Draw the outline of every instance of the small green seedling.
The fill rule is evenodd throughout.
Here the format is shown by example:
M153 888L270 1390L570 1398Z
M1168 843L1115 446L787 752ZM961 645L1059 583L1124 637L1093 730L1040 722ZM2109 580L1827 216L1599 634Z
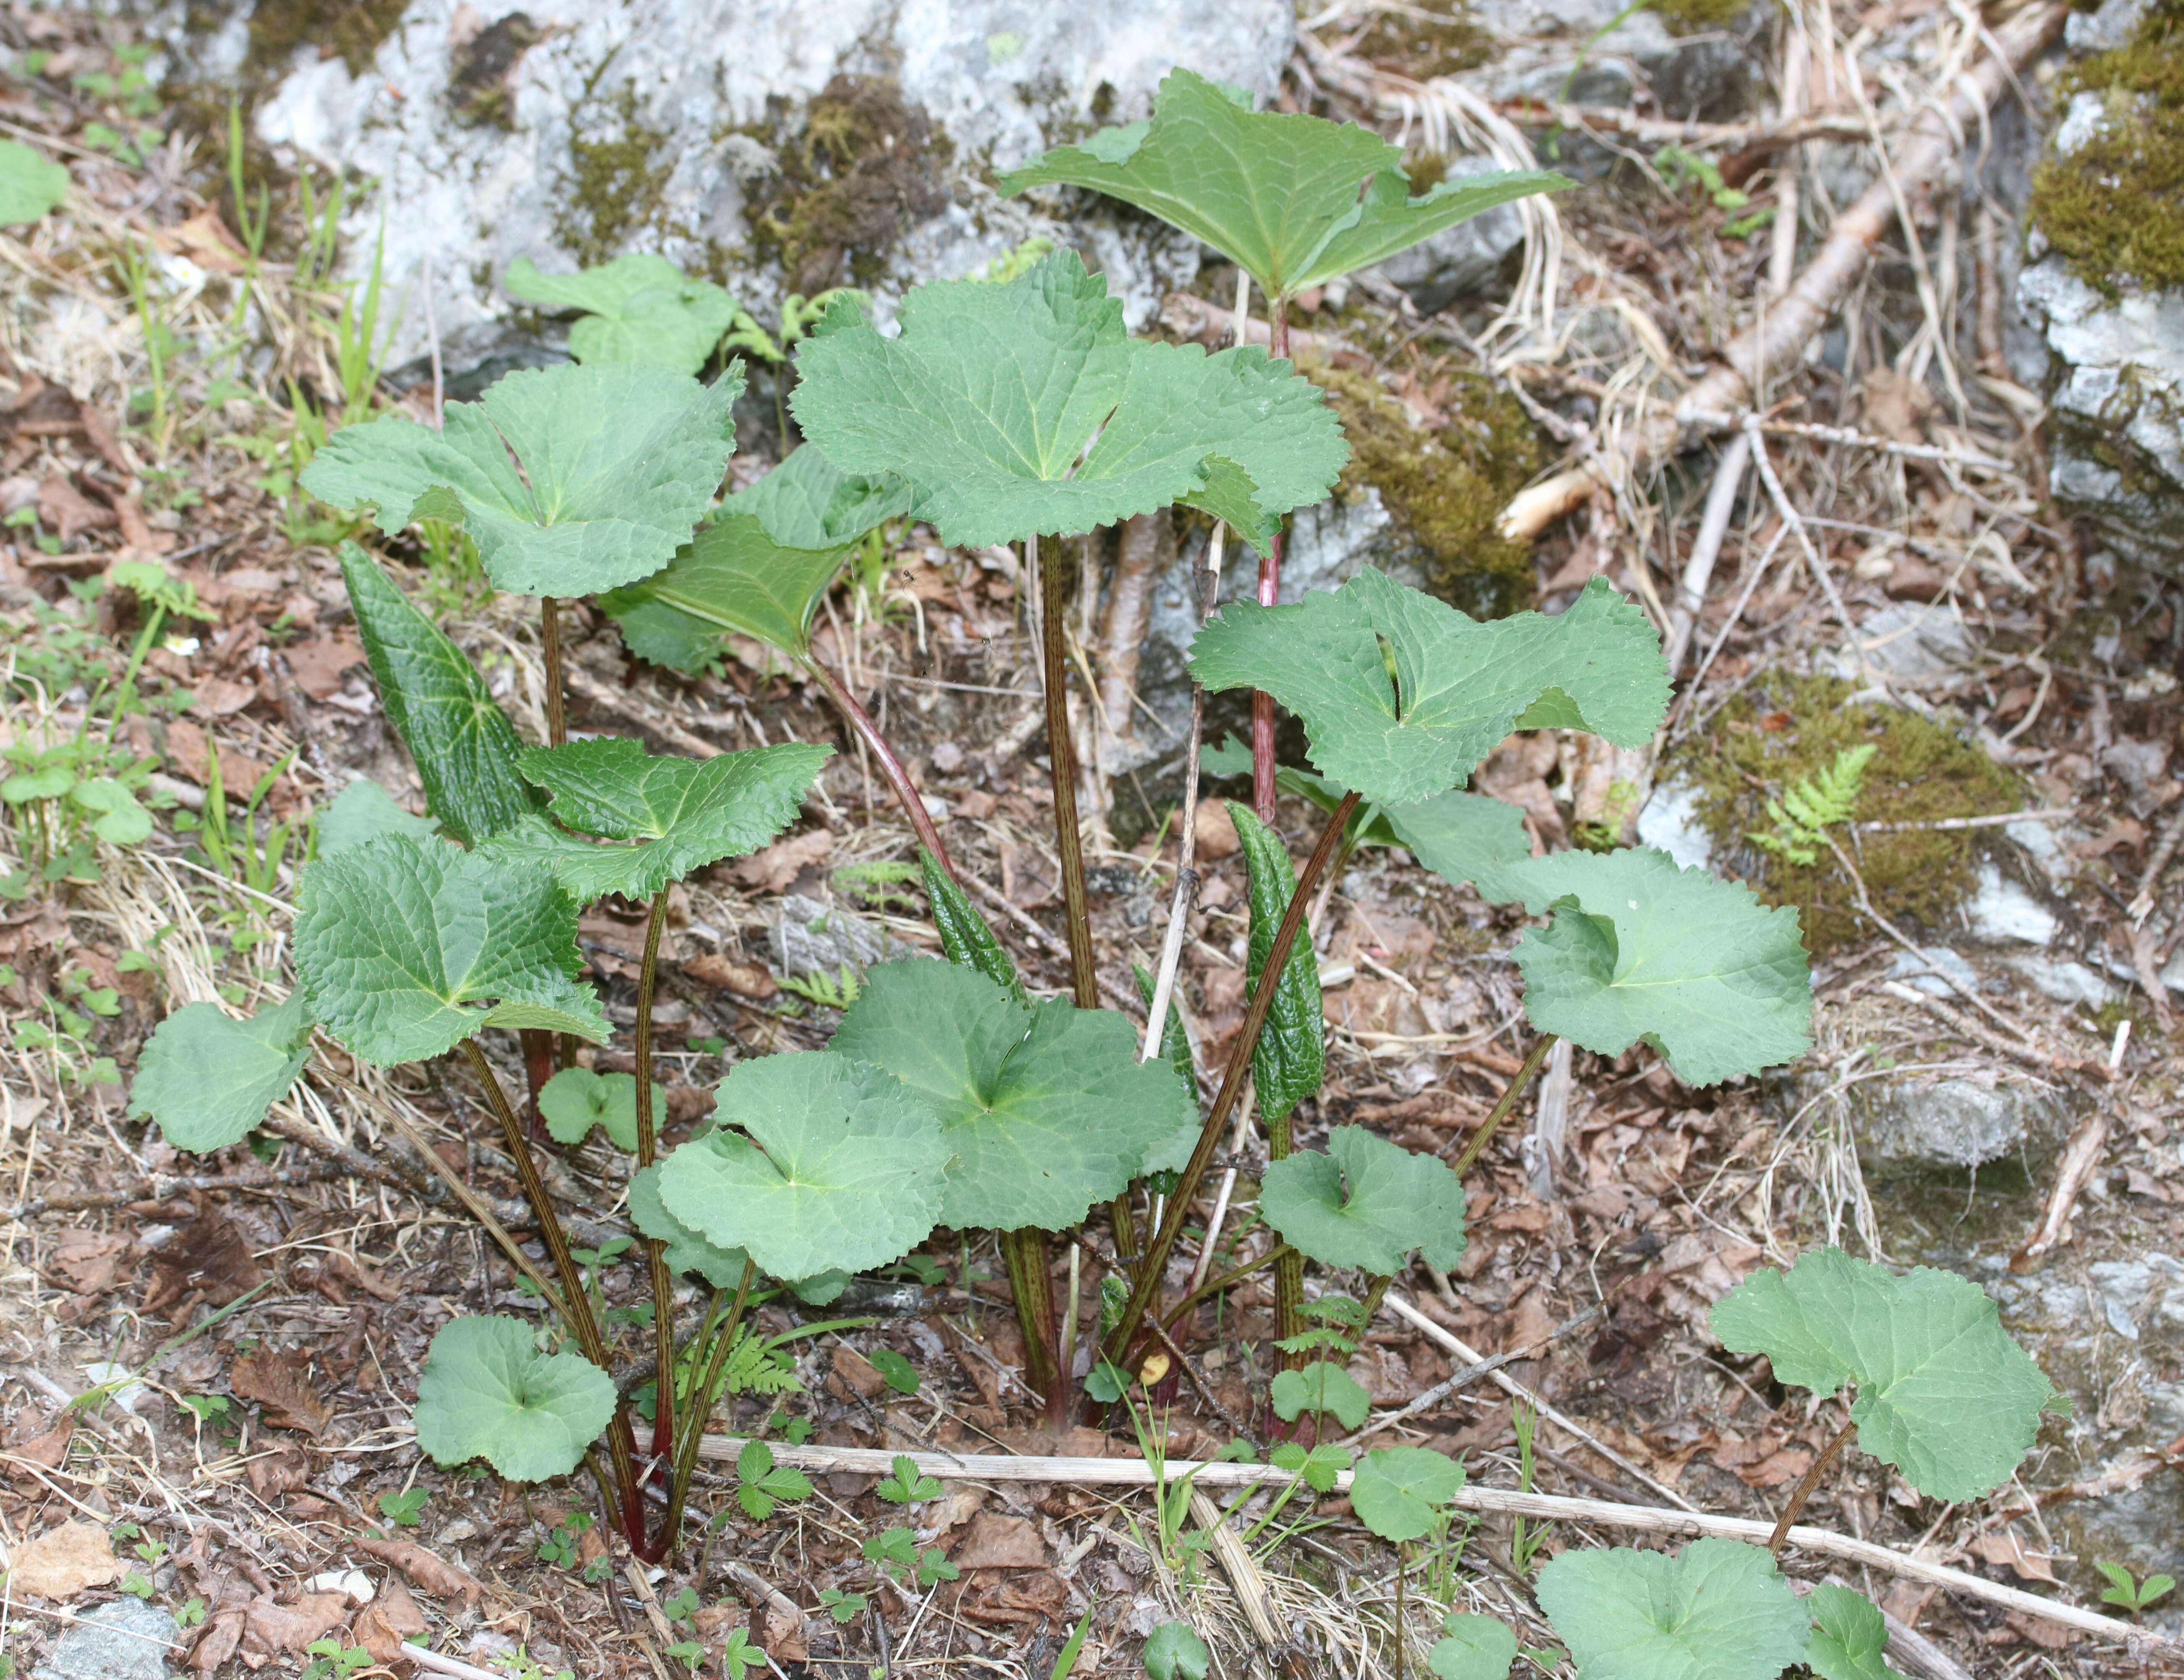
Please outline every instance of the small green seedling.
M671 1622L688 1622L701 1605L696 1590L686 1583L675 1593L661 1601L660 1609Z
M893 1473L877 1485L874 1491L883 1499L899 1505L918 1503L939 1497L944 1489L939 1480L922 1474L912 1458L897 1454L893 1461Z
M313 1641L305 1649L315 1660L304 1669L301 1680L341 1680L371 1665L375 1661L369 1649L350 1645L337 1636Z
M740 1451L737 1463L738 1487L735 1494L739 1505L753 1521L766 1521L781 1503L797 1501L811 1494L813 1486L801 1471L776 1465L772 1449L761 1441L751 1440Z
M2170 1594L2176 1585L2174 1577L2164 1573L2150 1574L2142 1582L2136 1582L2131 1572L2120 1564L2096 1559L2093 1566L2112 1583L2101 1593L2102 1600L2135 1615Z
M863 1594L835 1588L824 1588L818 1594L820 1603L838 1624L848 1624L867 1609L867 1600Z
M379 1494L376 1503L381 1514L389 1523L396 1527L415 1527L420 1524L422 1512L430 1497L427 1489L413 1486L399 1492Z
M961 1572L938 1546L918 1549L912 1529L897 1525L862 1543L863 1558L894 1579L914 1583L918 1588L928 1588L939 1581L957 1579Z
M694 1675L705 1659L705 1652L703 1644L694 1639L684 1639L663 1647L663 1654L673 1660L682 1663L688 1672Z
M916 1395L919 1388L919 1378L916 1371L906 1357L892 1348L880 1346L873 1349L868 1355L869 1361L883 1377L890 1389L905 1396Z
M1764 809L1774 826L1769 833L1748 832L1745 837L1756 846L1794 865L1808 868L1817 861L1819 848L1832 843L1826 831L1852 821L1860 795L1863 771L1879 748L1870 743L1839 750L1830 766L1792 785L1780 799L1769 798Z
M1146 1673L1154 1680L1206 1680L1212 1657L1206 1644L1188 1622L1174 1621L1158 1625L1147 1638L1140 1656Z
M744 1680L750 1670L766 1668L767 1661L762 1650L752 1644L747 1630L739 1627L731 1630L726 1638L720 1655L723 1669L729 1680Z

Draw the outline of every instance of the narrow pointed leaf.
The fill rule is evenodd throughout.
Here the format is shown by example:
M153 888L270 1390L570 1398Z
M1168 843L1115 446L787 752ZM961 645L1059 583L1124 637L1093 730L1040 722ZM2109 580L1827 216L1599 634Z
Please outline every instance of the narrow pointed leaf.
M1713 1331L1733 1352L1767 1354L1778 1380L1828 1394L1855 1384L1850 1413L1861 1448L1897 1468L1914 1488L1935 1499L1963 1501L1982 1497L2010 1478L2033 1442L2055 1391L2028 1354L2002 1328L1995 1304L1977 1285L1953 1273L1922 1267L1900 1276L1830 1248L1808 1252L1790 1271L1758 1270L1713 1308Z
M1505 1680L1518 1650L1515 1633L1504 1623L1494 1617L1468 1612L1452 1612L1444 1620L1442 1638L1429 1654L1429 1670L1440 1680Z
M527 257L511 264L502 283L510 295L555 309L586 312L569 331L569 352L579 363L640 363L665 367L683 375L695 375L704 367L733 322L736 306L728 292L713 282L689 278L671 261L655 254L638 252L571 275L543 275Z
M638 1143L635 1076L621 1071L601 1074L582 1066L570 1066L556 1073L538 1093L538 1109L551 1137L566 1146L582 1143L595 1126L602 1127L617 1148L634 1151ZM655 1081L652 1087L654 1113L664 1118L666 1112L666 1089Z
M443 431L436 431L398 414L340 430L321 447L302 476L305 489L338 508L373 507L381 530L393 537L419 516L461 520L475 539L488 573L498 587L531 595L582 595L631 583L664 567L706 514L733 449L733 403L743 387L739 368L708 387L670 370L630 362L515 371L496 382L478 403L448 404Z
M511 1481L541 1482L570 1472L610 1421L617 1402L613 1382L608 1374L575 1353L539 1354L532 1326L498 1316L458 1317L435 1334L419 1380L415 1421L418 1447L443 1466L482 1457Z
M1195 1110L1170 1066L1136 1061L1137 1032L1130 1021L1114 1011L1079 1010L1061 999L1024 1007L985 976L956 964L911 959L874 966L833 1040L837 1052L887 1071L937 1115L952 1163L939 1216L950 1227L1060 1230L1083 1219L1093 1203L1117 1195L1139 1171L1148 1149L1167 1138Z
M577 904L547 872L403 836L385 836L313 863L303 876L295 933L296 960L307 1008L353 1053L382 1065L437 1056L487 1025L549 1029L599 1041L610 1036L594 993L575 978L582 966L576 946Z
M855 474L899 476L914 488L916 515L934 523L948 543L974 547L1039 533L1073 533L1209 494L1256 541L1262 541L1284 511L1324 497L1348 455L1338 421L1318 388L1255 348L1206 356L1195 348L1131 340L1118 303L1073 253L1062 252L1008 283L935 282L904 299L900 337L888 340L864 324L805 344L794 409L807 436L836 466Z
M1528 613L1485 623L1369 570L1334 592L1314 591L1290 607L1231 602L1196 635L1190 670L1209 691L1260 687L1302 718L1317 769L1382 806L1415 804L1457 785L1513 727L1582 726L1620 746L1646 742L1664 713L1669 685L1657 636L1641 610L1596 579L1562 615Z
M930 1110L883 1071L830 1050L780 1054L738 1064L720 1088L717 1129L674 1150L665 1161L659 1187L666 1210L720 1248L744 1247L767 1272L783 1277L808 1277L833 1266L852 1272L896 1259L927 1235L939 1216L943 1173L950 1152Z
M1318 1093L1324 1074L1323 1006L1316 959L1309 937L1300 936L1293 943L1253 1052L1254 1088L1260 1109L1270 1122L1285 1119L1297 1103ZM1296 887L1294 865L1279 837L1260 822L1248 804L1227 802L1246 864L1250 919L1246 971L1247 987L1256 987Z
M919 847L921 870L934 923L949 960L972 969L1002 987L1016 1003L1028 1007L1029 1002L1016 965L984 919L928 848Z
M1357 1469L1350 1495L1358 1519L1383 1540L1395 1543L1420 1538L1433 1532L1440 1511L1453 1499L1465 1482L1465 1467L1446 1455L1425 1448L1400 1447L1369 1450Z
M571 893L586 903L613 892L640 901L710 863L757 850L794 821L831 748L792 743L725 753L707 760L648 754L636 740L602 737L521 752L517 765L526 778L550 794L550 815L567 828L636 844L590 844L542 822L527 825L493 842L495 852L545 863Z
M1327 1154L1303 1151L1268 1165L1262 1184L1261 1213L1284 1240L1321 1265L1358 1267L1379 1277L1401 1272L1414 1249L1442 1271L1455 1266L1466 1247L1463 1190L1451 1169L1434 1156L1412 1153L1355 1126L1332 1129Z
M621 625L626 640L640 657L685 670L715 656L727 631L748 635L794 657L808 648L811 625L827 590L848 556L847 545L814 550L786 548L774 541L755 514L729 512L695 537L662 572L602 598L601 607Z
M1162 81L1150 121L1100 131L1081 145L1059 147L1000 179L1005 195L1051 183L1087 187L1121 199L1192 234L1245 267L1269 296L1287 296L1385 257L1507 198L1570 185L1564 176L1539 174L1457 177L1417 200L1409 199L1398 148L1358 125L1298 114L1254 112L1219 84L1180 68ZM1460 183L1473 190L1462 197L1447 191ZM1373 187L1361 205L1360 188L1371 178Z
M1804 1659L1808 1666L1824 1680L1905 1680L1884 1658L1889 1633L1882 1612L1862 1594L1848 1588L1825 1583L1815 1587L1806 1601L1814 1624Z
M407 598L376 561L354 542L343 542L337 553L350 602L387 716L410 752L432 814L458 840L472 846L538 809L540 802L515 770L521 743L509 719L466 656Z
M131 1112L156 1119L166 1142L176 1149L207 1154L239 1141L264 1121L270 1105L287 1093L309 1060L311 1024L299 990L276 1005L239 1021L213 1003L193 1003L166 1016L143 1047L131 1092Z
M1804 1655L1808 1622L1804 1610L1765 1549L1742 1542L1710 1537L1693 1541L1675 1555L1625 1548L1572 1549L1561 1552L1541 1569L1536 1587L1539 1602L1571 1653L1580 1680L1769 1680Z
M1386 807L1380 813L1395 837L1411 850L1421 865L1454 884L1473 884L1487 903L1509 903L1527 896L1520 866L1531 862L1531 844L1519 808L1502 799L1459 791L1449 791L1418 803Z
M1513 954L1526 979L1526 1012L1534 1025L1602 1054L1616 1054L1641 1038L1662 1052L1683 1082L1699 1087L1795 1059L1810 1047L1811 996L1808 963L1794 908L1766 908L1742 883L1717 880L1702 868L1680 869L1664 852L1648 848L1598 854L1571 850L1531 860L1512 870L1532 910L1554 909L1554 921L1528 933Z
M317 855L325 856L387 833L405 834L421 841L437 837L440 825L430 818L420 817L401 807L376 782L363 776L350 782L319 815L316 826Z

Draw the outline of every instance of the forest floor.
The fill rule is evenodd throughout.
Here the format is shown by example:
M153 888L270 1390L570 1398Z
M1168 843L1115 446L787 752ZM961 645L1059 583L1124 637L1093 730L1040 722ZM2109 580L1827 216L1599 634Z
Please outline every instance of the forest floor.
M127 1112L139 1047L170 1007L287 987L286 904L315 812L358 774L415 806L416 784L365 670L332 546L353 531L295 487L317 423L375 397L309 244L255 265L226 222L217 145L176 136L140 156L128 138L130 43L84 14L16 10L0 26L18 45L66 55L0 92L0 123L68 162L69 204L0 238L0 680L11 774L75 744L134 766L157 824L120 845L32 820L35 800L0 810L0 1661L32 1671L81 1614L133 1595L176 1619L179 1667L295 1672L331 1641L395 1660L404 1633L499 1674L705 1672L746 1626L782 1674L1046 1675L1088 1614L1076 1674L1136 1673L1141 1638L1187 1616L1224 1675L1422 1672L1440 1611L1336 1497L1292 1505L1251 1562L1228 1566L1145 1492L1076 1482L957 1482L909 1519L960 1574L905 1589L875 1573L863 1544L901 1514L856 1471L816 1473L817 1496L755 1520L710 1460L699 1489L705 1535L663 1574L604 1541L586 1488L524 1488L421 1459L407 1426L418 1366L453 1317L523 1305L513 1271L464 1219L394 1170L391 1115L479 1189L517 1193L477 1092L459 1065L371 1070L323 1045L291 1125L202 1160ZM1461 1454L1474 1483L1769 1521L1835 1430L1837 1408L1726 1354L1709 1335L1711 1304L1760 1264L1836 1240L1869 1257L1975 1277L2075 1409L2049 1421L2019 1477L1992 1499L1944 1506L1855 1451L1828 1466L1805 1521L1951 1566L1977 1580L2098 1609L2098 1560L2173 1567L2184 1527L2184 1162L2163 970L2184 926L2159 878L2178 833L2184 598L2108 554L2043 498L2042 437L1981 383L1959 409L1891 368L1917 309L1908 264L1887 261L1853 332L1870 337L1859 376L1819 366L1767 441L1796 528L1757 478L1735 508L1658 760L1646 768L1684 831L1713 830L1714 861L1808 911L1819 1001L1813 1054L1794 1068L1712 1091L1682 1088L1653 1053L1558 1063L1467 1186L1472 1238L1461 1264L1397 1279L1352 1373L1384 1416L1479 1355L1532 1351L1374 1437ZM573 727L705 754L785 737L839 746L801 822L757 856L716 867L677 894L659 1014L671 1140L742 1054L825 1043L836 1016L802 956L816 937L936 946L885 790L816 694L755 650L693 680L635 664L610 625L566 609ZM939 1239L822 1313L765 1308L796 1386L722 1408L719 1427L786 1446L1208 1459L1239 1436L1264 1447L1271 1287L1220 1295L1183 1327L1191 1380L1150 1391L1157 1412L1056 1432L1023 1382L1022 1347L991 1242ZM1063 987L1046 773L1031 757L1042 712L1014 573L903 532L883 567L844 581L821 632L910 760L1034 988ZM1368 848L1338 882L1315 928L1328 982L1329 1076L1299 1143L1354 1122L1451 1157L1528 1048L1507 953L1525 922ZM1567 197L1563 286L1624 339L1534 369L1541 458L1603 434L1626 359L1702 365L1765 242L1719 237L1723 211L1609 175ZM2148 1672L2173 1661L1973 1593L1791 1553L1792 1572L1869 1592L1908 1630L1890 1655L1927 1680ZM1549 533L1526 564L1551 609L1604 572L1666 620L1711 470L1684 461L1601 496ZM1362 288L1305 323L1421 431L1450 425L1480 371L1465 328ZM1100 777L1094 923L1107 979L1157 951L1175 857L1172 789ZM529 604L493 595L458 556L396 543L403 582L478 660L521 732L543 737L543 666ZM1924 954L1908 954L1834 867L1783 863L1742 837L1766 802L1855 743L1880 748L1857 835L1876 906ZM1242 869L1217 815L1182 967L1201 1075L1221 1065L1244 1005ZM1624 815L1552 734L1513 737L1478 784L1524 810L1544 847ZM1554 1644L1519 1563L1542 1543L1490 1516L1462 1542L1452 1591L1511 1620L1551 1669ZM153 558L195 591L191 620L165 632L132 671L139 604L103 586L116 559ZM612 1019L632 1020L638 912L586 918L583 943ZM618 1229L625 1166L601 1143L555 1153L556 1193ZM2016 1128L1977 1169L1920 1157L1944 1099ZM1235 1170L1217 1265L1271 1241L1255 1217L1256 1144L1223 1157ZM1055 1249L1095 1323L1111 1232ZM602 1247L597 1278L610 1307L643 1297L643 1269ZM1280 826L1301 852L1320 814L1285 802Z

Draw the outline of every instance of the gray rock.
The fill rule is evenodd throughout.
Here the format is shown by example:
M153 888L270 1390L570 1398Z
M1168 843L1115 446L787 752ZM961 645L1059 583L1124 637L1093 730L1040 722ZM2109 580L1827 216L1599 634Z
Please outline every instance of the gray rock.
M1981 989L1981 979L1965 960L1951 948L1938 945L1923 948L1917 957L1908 951L1897 952L1891 967L1892 976L1932 996L1946 999L1975 994Z
M1894 603L1868 615L1859 626L1858 637L1866 659L1881 674L1916 681L1940 676L1963 667L1971 651L1962 620L1945 606L1908 602ZM1845 654L1834 656L1837 669L1847 679L1856 680L1861 674L1857 661Z
M1709 867L1711 858L1711 836L1696 822L1697 789L1687 782L1672 782L1656 787L1641 811L1636 830L1640 844L1666 851L1680 867Z
M2019 1083L1995 1085L1969 1077L1931 1080L1913 1077L1868 1082L1852 1098L1860 1145L1877 1159L1957 1168L1975 1166L2013 1152L2051 1117L2053 1104L2045 1094Z
M1618 0L1477 0L1471 11L1476 22L1508 44L1495 63L1463 78L1496 98L1526 97L1593 104L1629 104L1642 88L1665 113L1679 118L1719 119L1742 110L1749 97L1752 56L1747 47L1756 11L1730 28L1677 37L1652 10L1636 10L1616 20L1625 8Z
M2073 10L2065 23L2064 43L2071 51L2087 53L2113 50L2128 43L2147 9L2148 0L2105 0L2096 10Z
M1513 205L1503 205L1440 232L1373 270L1407 292L1420 312L1431 314L1490 285L1524 242L1522 214ZM1463 158L1451 164L1448 174L1457 175L1493 172L1499 166L1485 158Z
M2114 999L2118 989L2083 963L2035 954L2006 954L1999 960L2051 1000L2070 1005L2081 1005L2098 1009Z
M511 12L484 24L465 0L411 0L360 74L306 46L265 89L254 114L258 136L282 157L339 169L355 183L343 216L348 275L365 272L382 234L387 296L409 295L388 359L396 366L423 354L428 341L420 291L429 259L437 327L448 366L457 371L517 350L499 278L518 256L554 272L624 249L657 251L694 270L713 270L765 320L781 292L807 289L759 253L749 218L779 179L810 102L838 76L893 77L906 108L931 124L934 141L903 165L917 190L900 193L900 234L873 284L883 312L916 280L969 272L1038 231L1061 232L1027 203L999 200L983 181L1058 140L1147 114L1157 80L1177 64L1271 93L1291 52L1295 20L1288 0L1120 0L1098 6L1028 6L1020 0L845 0L820 7L777 0L536 0L513 35ZM1140 325L1164 289L1195 274L1199 247L1134 219L1125 226L1095 206L1084 238ZM158 22L178 76L225 88L242 73L250 0L169 1ZM482 102L476 62L493 31L500 48Z
M125 1596L85 1612L58 1638L48 1657L32 1672L32 1680L170 1680L170 1650L181 1645L179 1626L172 1614L131 1596Z
M1965 911L1966 926L1975 938L1995 943L2017 942L2045 947L2053 940L2059 926L2056 917L2021 886L1990 862L1979 868L1975 893Z
M845 965L855 973L881 961L914 954L915 948L869 920L839 906L795 893L783 897L768 935L774 966L781 975L794 977L816 974L835 981Z

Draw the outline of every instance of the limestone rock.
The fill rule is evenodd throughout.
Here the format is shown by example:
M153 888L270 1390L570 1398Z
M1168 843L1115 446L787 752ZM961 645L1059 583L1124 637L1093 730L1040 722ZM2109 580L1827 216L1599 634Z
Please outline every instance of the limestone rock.
M1864 1149L1883 1161L1906 1161L1946 1167L1971 1167L2011 1153L2052 1121L2053 1104L2044 1093L2014 1081L1990 1083L1971 1078L1926 1079L1914 1077L1869 1082L1854 1099L1859 1143Z
M178 1651L183 1641L173 1615L133 1596L125 1596L84 1612L58 1635L48 1656L32 1672L32 1680L168 1680L172 1672L168 1659L170 1649Z

